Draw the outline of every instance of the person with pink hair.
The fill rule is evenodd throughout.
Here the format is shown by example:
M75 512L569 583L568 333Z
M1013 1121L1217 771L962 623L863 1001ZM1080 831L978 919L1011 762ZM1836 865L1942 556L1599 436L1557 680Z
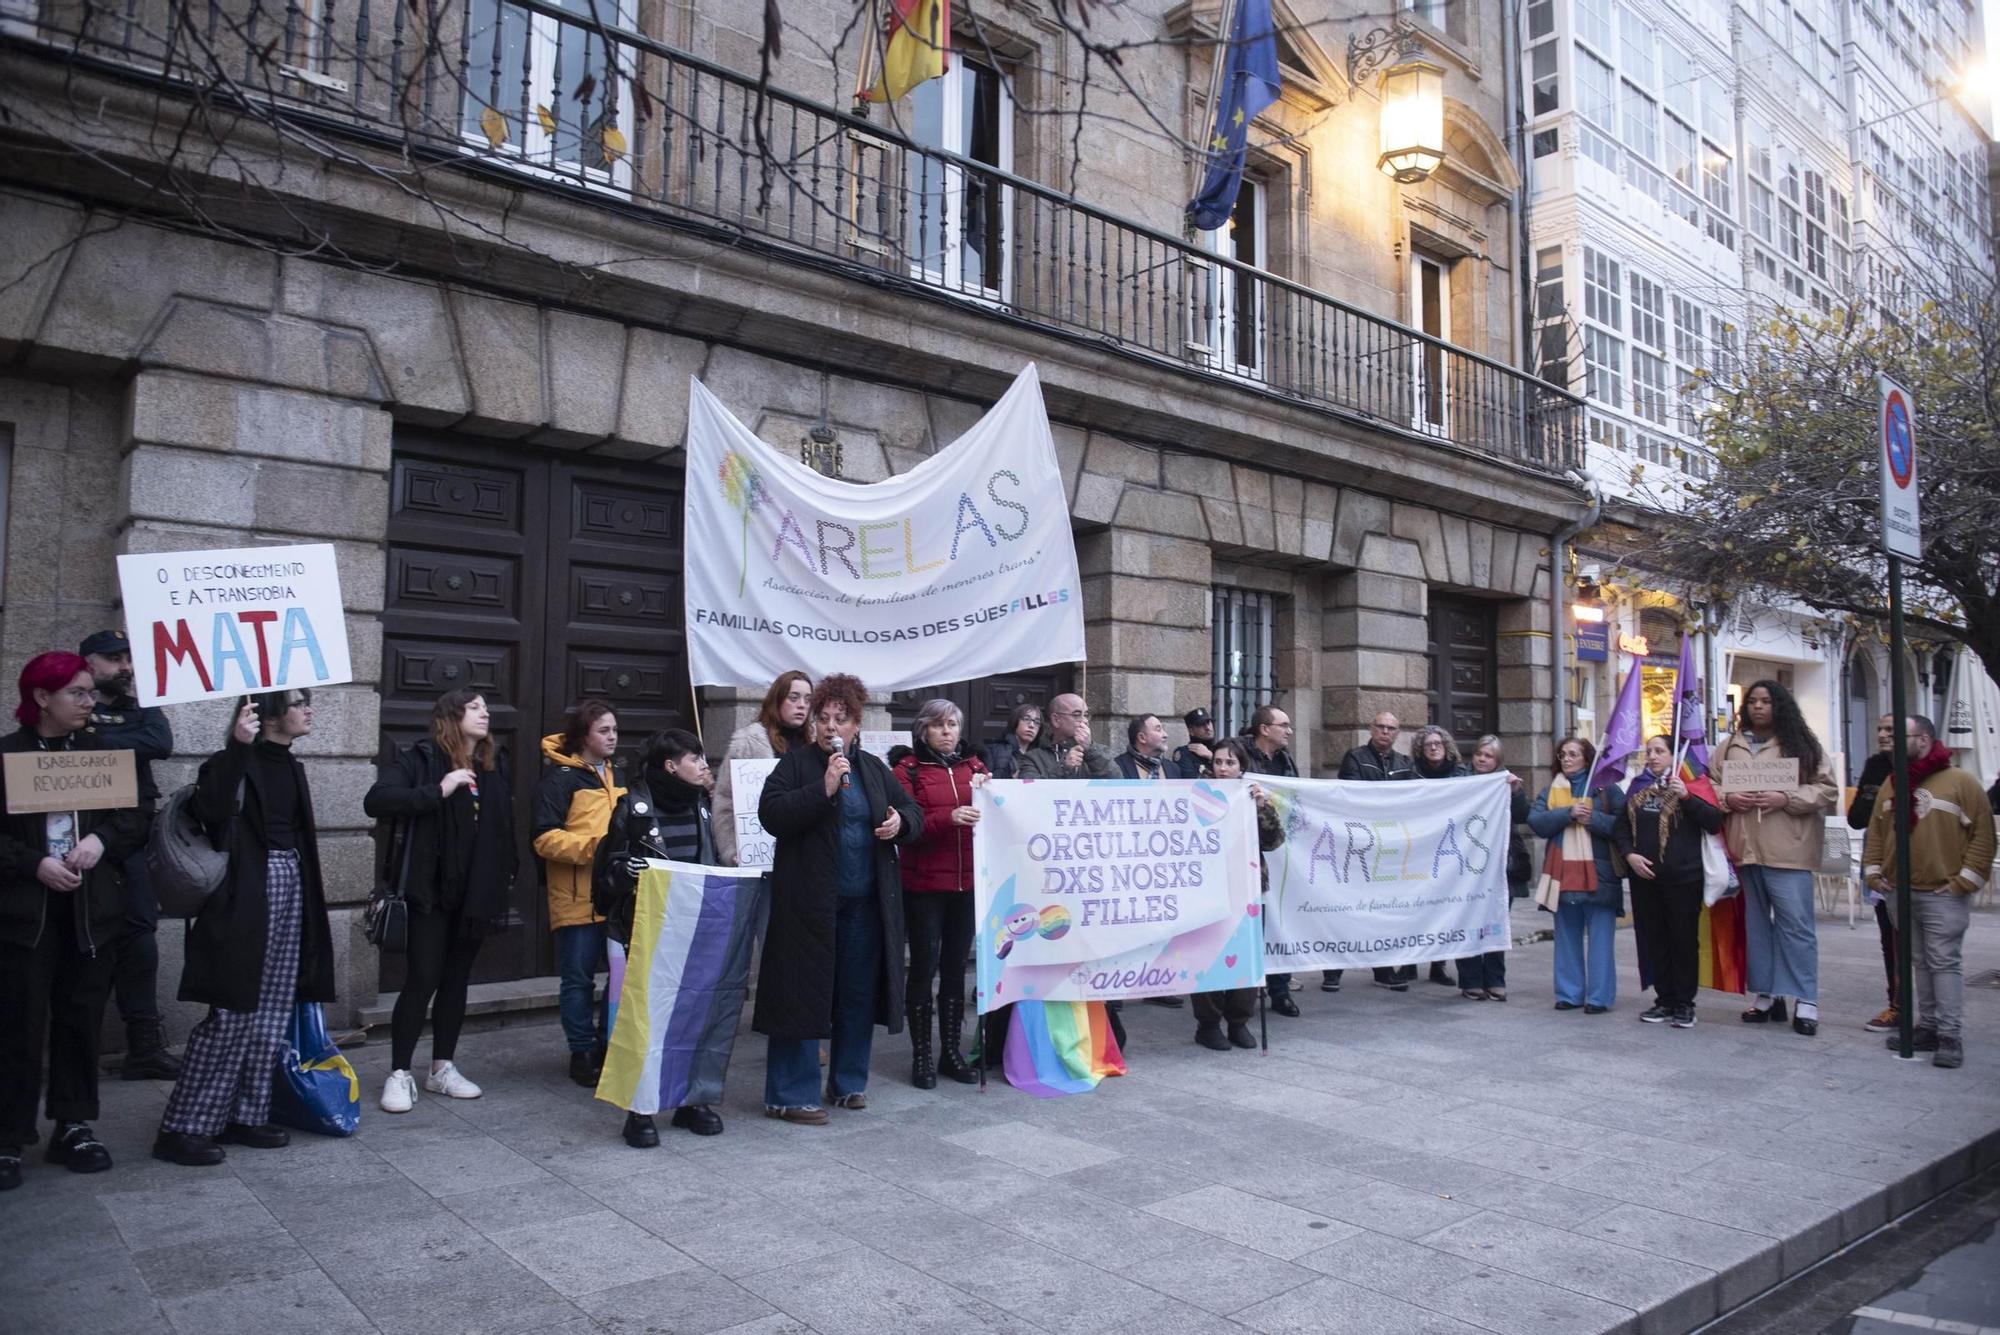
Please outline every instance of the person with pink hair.
M121 867L144 846L148 818L135 808L0 814L0 1192L21 1186L22 1147L40 1139L37 1112L45 1058L48 1070L45 1113L55 1123L45 1158L82 1174L105 1171L113 1161L89 1124L98 1118L98 1039L126 902ZM102 749L95 737L83 731L95 704L94 678L85 659L70 652L48 652L31 659L19 676L18 730L0 740L0 753L60 752ZM0 771L0 813L7 809L4 771Z

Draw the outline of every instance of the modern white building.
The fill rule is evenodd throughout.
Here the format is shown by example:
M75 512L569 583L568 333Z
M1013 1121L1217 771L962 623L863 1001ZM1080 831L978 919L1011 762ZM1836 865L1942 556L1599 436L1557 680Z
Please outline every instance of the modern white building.
M1588 467L1613 507L1669 507L1712 466L1697 434L1704 396L1696 371L1727 378L1750 323L1780 306L1828 312L1858 299L1888 299L1918 266L1939 259L1992 266L1991 194L1986 190L1987 135L1952 93L1980 56L1981 17L1975 0L1531 0L1523 10L1528 170L1527 232L1534 261L1535 353L1541 373L1588 396ZM1855 663L1856 636L1810 610L1748 591L1730 608L1708 610L1709 701L1720 711L1739 688L1765 676L1792 683L1830 750L1866 756L1873 734L1851 740L1849 722L1886 708L1885 664ZM1607 709L1641 640L1656 672L1678 647L1656 643L1664 626L1696 619L1667 596L1637 591L1602 602L1612 651L1606 664L1578 663L1573 634L1564 649L1577 731L1588 732ZM1577 563L1592 559L1586 534Z

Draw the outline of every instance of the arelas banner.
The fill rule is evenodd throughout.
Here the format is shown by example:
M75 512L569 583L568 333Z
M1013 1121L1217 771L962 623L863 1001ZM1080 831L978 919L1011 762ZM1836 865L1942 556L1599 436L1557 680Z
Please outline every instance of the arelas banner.
M125 615L132 645L136 694L142 705L152 706L293 688L310 688L351 681L352 675L335 550L330 543L293 546L119 555L117 562Z
M1510 827L1510 791L1504 775L1407 782L1304 780L1259 775L1256 779L1277 810L1286 842L1268 855L1269 889L1266 896L1265 963L1271 973L1299 969L1397 965L1455 958L1508 947L1506 856Z
M1255 810L1241 782L1105 780L1085 782L993 781L975 790L975 894L978 1009L983 1013L1017 1001L1073 1001L1171 995L1254 986L1262 981L1262 936Z
M1065 495L1035 370L1031 364L992 410L959 440L906 472L870 485L826 478L755 437L698 380L691 383L686 500L686 628L694 683L762 688L786 669L853 673L877 690L897 690L1082 659L1085 655L1080 584Z

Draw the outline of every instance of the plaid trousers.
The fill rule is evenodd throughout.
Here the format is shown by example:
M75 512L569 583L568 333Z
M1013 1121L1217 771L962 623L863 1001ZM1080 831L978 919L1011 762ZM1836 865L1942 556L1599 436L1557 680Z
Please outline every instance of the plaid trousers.
M273 1079L296 1000L302 919L302 885L299 855L295 850L273 850L268 855L265 891L268 904L267 942L257 1010L248 1013L215 1007L190 1033L180 1076L169 1100L161 1126L168 1131L213 1138L232 1123L254 1127L268 1123Z

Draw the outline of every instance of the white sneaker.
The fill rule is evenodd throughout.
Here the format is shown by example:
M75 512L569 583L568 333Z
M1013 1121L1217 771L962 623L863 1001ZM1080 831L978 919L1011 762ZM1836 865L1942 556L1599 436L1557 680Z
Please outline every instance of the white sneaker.
M392 1072L385 1083L379 1105L383 1111L394 1114L406 1113L411 1111L418 1098L415 1082L409 1070L397 1070Z
M441 1069L432 1071L426 1076L425 1087L429 1092L442 1094L455 1099L477 1099L483 1094L482 1088L462 1075L452 1062L447 1061Z

